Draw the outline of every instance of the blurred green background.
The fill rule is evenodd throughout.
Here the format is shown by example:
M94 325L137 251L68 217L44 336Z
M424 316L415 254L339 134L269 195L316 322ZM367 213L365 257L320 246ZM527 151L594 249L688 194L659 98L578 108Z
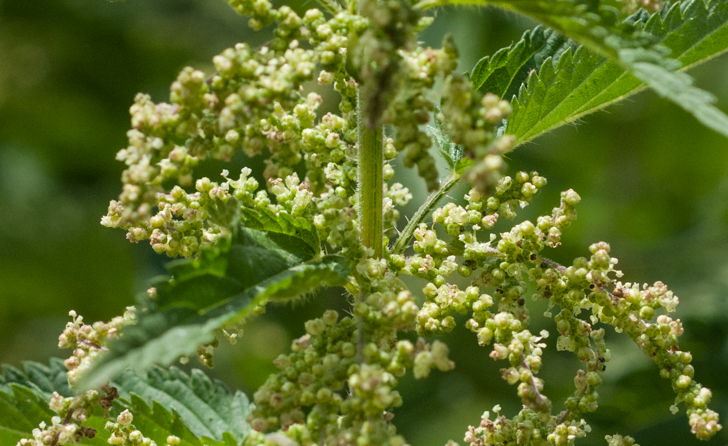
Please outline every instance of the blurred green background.
M118 4L99 0L0 0L0 363L19 365L25 360L46 361L49 356L67 356L55 346L71 308L93 321L119 315L152 276L162 273L165 259L154 254L147 244L132 245L125 240L123 231L106 229L98 224L110 199L117 197L122 166L113 156L125 143L129 107L136 92L149 92L155 101L167 101L168 87L182 66L191 65L210 71L212 56L239 41L263 43L269 35L251 33L245 22L221 0L129 0ZM549 186L522 215L531 219L557 205L559 191L574 187L582 196L577 223L566 232L564 246L548 254L562 263L587 253L589 243L608 240L629 282L665 281L682 300L677 314L685 323L684 347L693 351L698 380L714 391L714 408L728 417L728 140L700 126L690 115L650 93L643 93L518 149L510 159L511 169L536 170L549 179ZM465 429L498 402L509 417L519 409L515 391L500 380L498 368L468 332L460 327L448 336L457 367L452 373L435 373L423 384L405 376L400 387L406 404L396 412L395 423L414 446L442 445L450 438L461 443ZM685 415L672 416L668 409L673 397L668 381L660 379L655 366L624 337L608 331L613 357L605 374L600 411L587 418L595 432L577 444L604 444L605 433L632 434L642 446L699 444L690 434ZM270 308L267 314L248 325L240 344L220 347L212 375L250 394L274 368L270 362L303 332L303 320L319 316L325 308L343 308L346 300L339 290L331 290L300 306ZM452 32L461 49L461 69L468 70L479 58L515 40L531 23L523 18L489 9L444 9L422 39L435 47L446 32ZM546 391L557 403L573 391L572 377L578 365L569 354L550 351L544 361ZM717 95L719 107L728 112L728 55L692 70L698 85ZM728 433L722 432L710 444L728 445ZM422 195L422 184L410 175L410 188ZM232 168L260 163L237 157ZM308 0L292 5L300 11L316 5ZM549 327L552 322L535 316L537 327ZM204 172L213 176L220 165L211 165ZM534 316L545 310L536 306Z

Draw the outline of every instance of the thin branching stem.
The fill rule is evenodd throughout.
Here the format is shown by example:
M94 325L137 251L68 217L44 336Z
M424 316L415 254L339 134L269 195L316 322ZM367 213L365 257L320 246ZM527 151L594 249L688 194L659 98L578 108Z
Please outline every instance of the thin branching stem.
M64 425L70 423L73 414L75 409L74 408L70 408L67 413L62 423ZM54 446L58 443L60 435L60 431L57 431L54 435L50 444L50 446Z
M418 210L402 231L397 241L392 250L392 254L402 254L409 244L413 237L415 229L423 222L432 211L438 203L459 181L460 175L453 171L445 180L440 189L430 194L427 199Z

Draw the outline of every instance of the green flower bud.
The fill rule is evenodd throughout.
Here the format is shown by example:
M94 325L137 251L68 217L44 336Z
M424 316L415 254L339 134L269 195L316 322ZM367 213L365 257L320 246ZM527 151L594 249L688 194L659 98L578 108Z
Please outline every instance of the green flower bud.
M313 319L305 323L305 328L308 334L312 336L318 336L322 334L325 329L326 325L322 319Z

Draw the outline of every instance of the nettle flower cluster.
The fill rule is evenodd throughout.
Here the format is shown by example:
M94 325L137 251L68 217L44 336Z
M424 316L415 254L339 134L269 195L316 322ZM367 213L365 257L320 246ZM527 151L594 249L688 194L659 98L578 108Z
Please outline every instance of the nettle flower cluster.
M317 198L324 194L335 195L345 201L354 195L356 178L357 93L368 106L361 112L362 125L389 125L396 136L387 146L388 159L404 151L402 162L407 168L415 165L431 191L439 187L435 159L428 151L433 141L420 126L428 122L435 107L431 91L437 79L444 80L442 114L455 143L462 144L473 157L486 158L479 169L497 171L503 166L499 154L510 149L510 136L496 140L491 129L509 113L509 105L487 96L481 103L465 78L455 73L457 50L449 39L440 50L418 47L415 34L432 21L430 17L421 17L407 3L393 0L386 4L366 3L361 15L342 10L327 20L322 12L313 8L300 17L287 6L275 10L268 1L229 1L238 12L251 16L250 25L255 28L277 22L273 43L255 50L241 43L212 59L217 71L210 76L186 67L171 86L170 103L153 103L148 95L139 94L131 108L132 128L128 133L129 145L116 156L128 166L122 175L123 191L118 200L111 203L102 225L127 229L130 242L150 239L155 250L173 256L191 256L201 245L210 243L227 228L208 219L207 205L217 197L204 189L209 180L198 180L195 186L200 195L186 195L183 188L193 186L193 168L207 157L229 160L238 148L249 156L267 154L264 176L269 182L268 191L275 194L274 185L290 182L297 166L305 165L305 180L299 187ZM340 95L341 116L328 114L316 120L316 111L322 100L319 94L301 92L305 83L317 79L320 84L331 84ZM306 209L304 196L298 198L297 214ZM258 185L251 180L244 188L255 190ZM178 187L166 191L165 184L177 183ZM263 190L254 199L267 200Z
M227 0L235 10L250 17L251 28L275 25L273 41L257 50L241 43L213 58L214 74L185 67L171 87L170 103L154 103L148 95L138 95L132 107L128 146L116 155L126 165L121 196L111 203L102 225L126 229L130 242L148 240L154 250L172 257L193 257L233 235L241 208L305 220L314 228L322 245L313 260L336 253L348 261L351 310L345 317L332 310L305 324L306 334L292 343L291 352L274 360L278 370L254 395L255 408L247 421L255 431L244 440L246 445L271 444L268 432L277 431L299 445L406 445L391 421L403 399L396 389L398 379L411 369L416 379L425 379L433 369L445 372L456 366L448 357L448 346L435 338L456 328L455 314L466 317L465 326L494 361L502 361L501 377L515 388L524 408L510 419L497 406L464 434L466 444L569 445L590 431L582 416L597 409L600 375L612 355L604 342L605 324L625 332L659 367L661 376L672 381L677 403L685 403L693 434L705 440L721 429L716 412L707 408L712 393L695 381L690 353L681 350L676 341L683 331L680 321L669 316L679 301L660 281L651 286L623 282L606 242L591 245L591 256L563 266L544 257L543 249L559 247L563 231L575 220L579 195L572 190L562 192L560 205L534 222L526 220L501 233L492 231L499 219L514 219L547 182L535 172L505 176L502 155L514 147L513 137L495 135L494 129L511 111L509 103L492 94L481 95L456 69L457 50L449 38L440 49L422 48L415 36L432 21L404 0L365 1L357 13L354 3L347 10L334 1L324 1L328 14L313 8L301 16L286 6L275 9L268 0ZM381 138L382 190L380 231L387 234L380 247L361 243L363 193L360 181L373 167L361 164L362 133L384 126L389 137ZM74 398L53 397L52 408L61 415L20 445L70 444L93 434L82 429L86 413L96 403L108 409L115 389L105 387L106 397L95 390ZM120 327L135 321L132 310L108 324L85 325L74 313L59 345L75 349L66 363L71 385L105 349ZM392 161L399 157L404 167L413 167L438 198L461 177L474 185L463 199L437 207L437 200L429 200L401 233L396 230L401 207L413 198L407 188L396 182ZM583 365L574 376L574 394L561 404L550 401L539 373L545 347L573 352ZM247 167L234 177L225 169L220 182L195 177L194 168L208 157L229 161L239 150L249 157L264 155L266 168L261 177ZM113 445L152 444L133 424L133 414L125 411L107 425ZM531 333L528 299L547 300L557 331ZM317 115L323 96L305 89L315 82L338 91L340 114ZM441 185L431 150L434 142L453 157L451 181ZM419 277L424 286L414 294L397 276ZM631 437L608 436L609 445L631 445ZM425 130L435 117L447 138ZM203 362L212 363L209 343L200 347ZM464 160L473 165L461 172L454 168ZM168 445L179 444L179 438L169 437Z

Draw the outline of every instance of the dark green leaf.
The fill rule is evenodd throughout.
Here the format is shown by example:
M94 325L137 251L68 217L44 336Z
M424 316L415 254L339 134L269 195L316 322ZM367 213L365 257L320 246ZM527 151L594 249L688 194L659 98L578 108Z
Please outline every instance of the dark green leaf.
M507 132L516 136L518 143L522 144L552 129L574 121L585 115L641 90L645 85L616 63L580 47L553 71L553 62L546 62L538 75L533 74L513 101L514 112L507 125ZM707 5L701 0L694 0L681 4L677 4L664 14L635 16L637 24L658 38L677 60L686 68L714 57L728 50L728 2L715 0ZM652 87L662 95L673 94L685 95L680 100L688 104L694 96L703 101L711 100L704 92L695 92L689 81L678 73L674 73ZM637 63L634 68L643 76L660 77L664 71L651 69L651 64ZM701 120L721 120L720 116L714 117L698 103L693 113L701 113Z
M345 284L348 273L344 258L334 256L319 258L315 228L303 219L279 218L268 212L243 211L241 219L242 226L233 238L200 254L198 259L176 262L169 268L173 279L157 283L158 297L149 303L146 311L140 313L137 323L124 329L121 337L110 344L109 349L80 380L79 389L85 389L97 386L113 379L130 366L141 372L154 364L168 365L181 356L194 353L200 344L212 342L215 330L248 317L255 308L271 300L296 298L320 287Z
M48 400L39 396L36 387L27 387L16 383L12 383L0 389L0 444L6 445L13 445L23 438L31 437L32 430L36 428L41 421L49 422L54 413L48 407Z
M6 364L2 365L2 373L0 373L0 390L10 392L10 384L19 384L33 390L39 398L47 400L51 397L53 390L64 396L69 396L73 393L68 385L66 374L67 370L62 360L57 358L51 358L48 366L34 362L28 362L24 363L24 371Z
M175 367L166 368L154 367L147 373L139 375L129 370L122 374L111 384L119 390L120 399L116 400L109 414L112 419L127 408L134 416L134 425L145 435L162 446L170 434L181 438L181 446L227 446L240 445L251 429L245 421L252 407L247 397L241 392L231 393L221 382L210 380L201 370L193 370L189 376ZM47 407L52 391L44 392L45 385L58 382L61 375L65 383L65 368L61 360L52 358L50 366L34 363L25 363L23 371L9 366L3 366L3 372L0 376L0 445L13 445L23 438L32 438L32 431L43 421L50 425L51 417L57 415ZM93 439L85 438L80 445L97 446L106 445L110 435L103 429L108 420L98 407L96 412L83 424L98 431ZM67 384L63 384L57 389L64 393L69 391Z
M246 227L266 232L274 240L278 239L280 244L284 244L289 251L293 251L295 245L302 245L298 249L302 255L308 255L312 257L318 254L320 250L320 244L316 229L306 220L300 217L294 218L287 214L282 214L277 215L269 210L261 210L243 209L241 212L241 223ZM283 238L283 236L288 236L288 238Z
M519 41L506 48L501 49L492 56L486 56L477 63L471 73L470 78L475 88L484 93L490 92L500 97L508 99L508 93L514 84L519 85L524 81L529 72L540 67L546 58L562 53L569 48L566 38L554 31L539 26L525 32Z
M647 32L641 32L632 20L620 21L618 11L595 1L587 3L568 0L495 0L491 1L473 0L435 0L422 2L419 7L427 7L442 4L492 4L522 13L581 43L605 59L611 61L617 69L629 73L636 84L622 93L629 81L625 81L609 92L612 101L620 99L624 94L634 91L643 83L667 99L672 101L694 115L701 123L728 137L728 117L713 105L713 96L693 86L691 78L685 74L673 71L680 67L679 62L666 56L670 49L656 45L660 32L660 26L647 24ZM707 5L701 0L693 0L677 4L672 8L685 8L685 16L675 20L675 16L669 17L668 27L686 28L674 30L672 42L666 40L666 46L671 44L678 48L691 48L691 57L694 61L711 58L724 51L728 43L725 27L725 12L727 0L714 0ZM561 78L559 73L553 73L551 86L534 86L534 93L530 97L534 107L541 108L541 100L546 101L546 106L553 106L556 97L569 97L572 89L588 81L568 73ZM577 95L576 100L589 100L601 93L596 84L603 80L598 75L586 86L590 93L582 97ZM557 121L560 125L577 119L579 115L572 113L562 113ZM701 19L691 21L691 14L701 15L711 25L707 27L700 25ZM526 134L533 125L539 124L538 120L526 122L521 131ZM603 71L612 76L621 77L606 65ZM603 66L598 60L591 65L592 69ZM649 20L662 20L659 13ZM548 77L551 73L540 73L540 77ZM563 68L577 70L564 64ZM608 99L600 105L609 104Z

